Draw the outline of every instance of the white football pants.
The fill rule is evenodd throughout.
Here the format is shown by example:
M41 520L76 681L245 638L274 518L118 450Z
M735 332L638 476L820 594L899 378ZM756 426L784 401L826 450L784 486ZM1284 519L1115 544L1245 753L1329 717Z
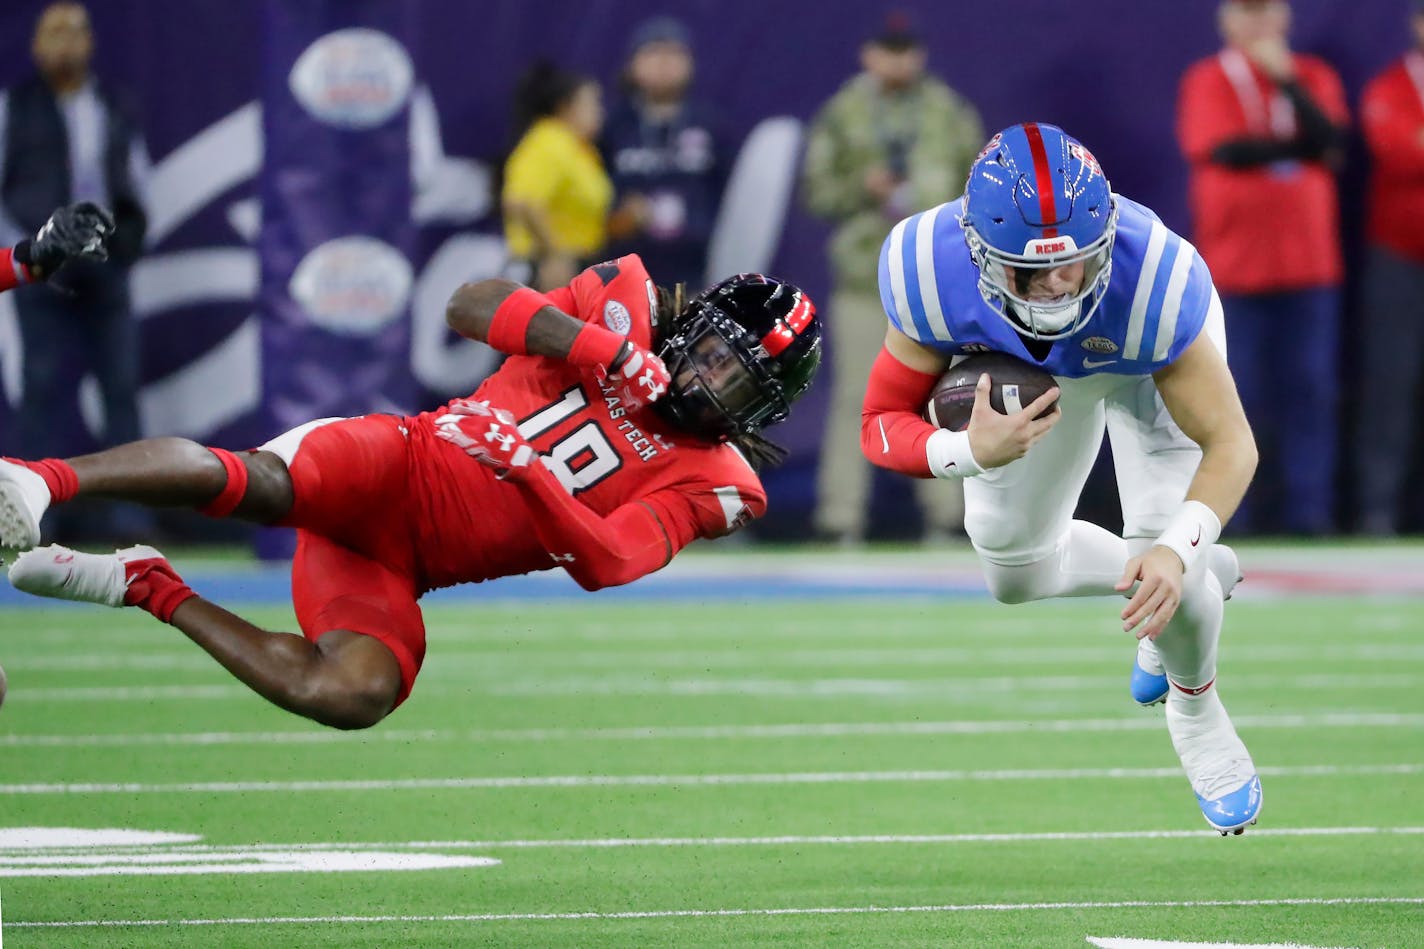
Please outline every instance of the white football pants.
M965 528L980 558L990 592L1002 602L1013 603L1062 596L1120 596L1114 589L1129 558L1147 550L1180 506L1201 459L1201 451L1171 420L1151 377L1101 374L1079 379L1059 379L1062 420L1022 459L965 480ZM1156 641L1169 678L1188 689L1204 685L1215 677L1216 647L1222 620L1221 587L1202 559L1184 577L1181 606ZM1123 538L1072 516L1099 450L1105 429L1110 439L1124 520ZM1203 332L1225 353L1221 308L1214 301Z

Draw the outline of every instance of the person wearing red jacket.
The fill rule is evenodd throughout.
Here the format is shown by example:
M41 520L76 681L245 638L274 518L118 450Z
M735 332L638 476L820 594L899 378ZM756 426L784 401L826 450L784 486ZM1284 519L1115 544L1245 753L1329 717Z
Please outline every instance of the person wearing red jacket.
M0 546L26 548L8 571L15 588L37 595L140 608L179 628L247 686L284 709L336 728L361 728L379 722L408 696L425 654L425 637L418 599L433 588L561 567L586 590L627 583L663 567L694 538L729 534L765 512L766 496L752 463L783 455L760 431L782 420L811 381L820 359L820 326L811 299L792 284L746 273L714 285L684 304L681 291L657 288L635 254L594 266L547 295L499 278L460 287L446 311L451 328L511 356L472 396L416 416L379 415L311 421L250 451L236 453L177 438L148 439L68 460L0 461ZM143 545L102 556L36 545L43 511L78 495L174 506L298 529L291 585L301 636L264 630L194 594L159 552Z
M1190 167L1190 196L1195 242L1221 293L1231 362L1244 406L1260 444L1262 477L1255 482L1272 493L1249 493L1233 522L1241 530L1279 529L1315 535L1333 528L1338 386L1335 369L1339 330L1339 290L1343 274L1334 165L1342 151L1348 115L1342 85L1335 71L1320 58L1292 52L1287 44L1291 7L1283 0L1224 0L1218 10L1224 49L1191 65L1182 79L1177 116L1179 142Z
M1411 24L1415 46L1367 85L1361 101L1361 123L1373 163L1368 202L1368 256L1363 277L1364 341L1361 363L1361 404L1368 411L1369 422L1358 427L1354 450L1357 527L1364 533L1385 537L1400 529L1402 487L1411 462L1424 380L1424 0L1414 0Z

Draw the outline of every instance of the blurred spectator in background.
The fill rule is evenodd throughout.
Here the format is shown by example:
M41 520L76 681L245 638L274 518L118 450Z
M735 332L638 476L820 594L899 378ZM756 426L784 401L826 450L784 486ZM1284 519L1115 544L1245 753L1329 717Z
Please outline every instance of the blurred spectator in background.
M833 288L826 313L833 364L833 386L817 480L816 536L823 541L854 545L864 538L872 471L860 449L860 413L865 385L884 338L886 319L878 288L879 253L892 225L913 212L957 198L985 135L976 109L939 80L927 74L925 46L904 14L891 14L882 33L863 44L860 71L821 108L810 129L803 170L803 195L810 211L835 223L829 246ZM926 540L946 540L962 526L963 501L960 484L933 479L916 483Z
M729 168L728 140L710 106L687 96L694 73L694 59L687 27L673 17L659 17L644 22L634 31L623 79L624 98L611 110L602 145L613 180L617 206L608 226L615 242L608 257L637 252L651 271L665 275L668 281L700 286L707 264L708 246Z
M1341 82L1333 69L1319 58L1291 52L1287 44L1291 8L1284 0L1224 0L1217 11L1224 49L1191 65L1182 80L1177 118L1179 141L1191 167L1190 196L1197 245L1223 295L1230 363L1261 450L1261 476L1232 522L1244 530L1283 529L1293 533L1320 534L1333 528L1334 473L1338 439L1336 353L1339 332L1342 262L1334 165L1341 154L1348 116ZM1258 510L1264 501L1274 509L1274 517Z
M1424 0L1413 0L1412 28L1415 46L1366 87L1361 104L1363 132L1373 160L1369 205L1368 253L1363 282L1364 351L1360 373L1362 378L1361 405L1367 408L1368 422L1359 426L1354 454L1358 528L1369 535L1386 536L1399 532L1401 509L1401 489L1412 458L1424 380Z
M515 133L518 140L504 167L502 202L509 253L525 266L509 276L543 291L567 284L584 267L602 254L606 240L606 223L612 199L612 186L595 144L605 120L601 88L595 80L540 61L520 81L515 98Z
M18 416L18 444L5 448L33 457L64 456L88 446L75 445L67 417L75 412L82 374L92 373L98 384L103 410L102 445L113 445L139 439L137 330L131 314L128 268L141 254L146 225L143 195L149 171L148 153L133 115L89 72L94 46L87 10L80 3L60 2L47 6L38 20L31 48L38 74L0 93L0 245L38 232L55 207L85 200L112 209L116 227L109 243L108 260L73 260L53 282L22 286L14 292L23 349L23 391ZM150 520L135 510L114 509L108 531L122 537L146 531Z

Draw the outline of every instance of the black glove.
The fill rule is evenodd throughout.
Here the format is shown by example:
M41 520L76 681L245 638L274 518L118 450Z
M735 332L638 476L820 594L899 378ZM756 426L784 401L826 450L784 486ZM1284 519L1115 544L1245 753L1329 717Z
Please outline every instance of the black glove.
M14 248L14 258L27 267L35 279L48 279L69 260L79 258L101 261L107 258L106 243L115 231L114 218L107 210L91 202L81 202L55 211L33 240L20 241Z

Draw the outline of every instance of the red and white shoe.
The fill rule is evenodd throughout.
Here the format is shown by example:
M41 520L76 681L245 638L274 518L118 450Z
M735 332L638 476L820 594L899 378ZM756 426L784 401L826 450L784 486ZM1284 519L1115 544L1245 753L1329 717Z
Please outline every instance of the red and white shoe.
M117 607L126 605L130 585L150 570L158 566L176 579L177 575L160 552L149 546L135 546L107 554L92 554L80 552L58 545L49 545L23 552L9 568L9 580L16 589L38 596Z
M41 540L40 521L50 502L50 491L42 477L24 466L0 459L0 547L22 550L34 548Z

